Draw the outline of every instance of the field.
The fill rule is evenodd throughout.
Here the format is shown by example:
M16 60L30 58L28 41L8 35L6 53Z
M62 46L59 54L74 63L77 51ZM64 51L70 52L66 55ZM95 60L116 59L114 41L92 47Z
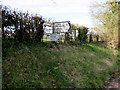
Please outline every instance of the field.
M87 43L83 45L82 46L77 44L71 45L58 44L57 46L51 44L51 46L47 45L48 44L43 45L39 43L35 42L22 42L24 43L9 41L3 41L3 63L2 61L3 69L3 88L59 88L57 87L64 88L74 88L72 87L81 88L97 88L101 87L104 88L104 85L109 82L107 81L111 78L110 73L118 70L118 61L120 57L119 55L120 51L116 49L109 49L105 48L103 43L99 42L95 43Z

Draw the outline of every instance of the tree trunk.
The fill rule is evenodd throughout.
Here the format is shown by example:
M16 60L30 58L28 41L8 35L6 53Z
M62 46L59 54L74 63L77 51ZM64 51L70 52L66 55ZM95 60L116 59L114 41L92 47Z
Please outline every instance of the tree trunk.
M88 41L92 42L93 41L92 36L92 34L90 34L90 39L89 37L90 40Z
M5 37L4 26L2 26L2 38L5 39Z
M119 3L118 9L118 13L119 11L118 16L118 48L120 48L120 0L119 2L118 5Z
M99 41L99 36L96 36L96 41Z

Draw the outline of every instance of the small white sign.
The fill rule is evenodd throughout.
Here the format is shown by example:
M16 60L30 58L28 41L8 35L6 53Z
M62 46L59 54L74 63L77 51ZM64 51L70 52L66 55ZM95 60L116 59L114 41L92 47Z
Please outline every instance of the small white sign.
M50 34L46 35L47 39L46 41L60 41L60 35L56 33L52 33L54 34Z
M53 29L52 26L53 28L52 24L45 23L43 26L44 26L43 29L44 29L44 33L47 34L53 33Z

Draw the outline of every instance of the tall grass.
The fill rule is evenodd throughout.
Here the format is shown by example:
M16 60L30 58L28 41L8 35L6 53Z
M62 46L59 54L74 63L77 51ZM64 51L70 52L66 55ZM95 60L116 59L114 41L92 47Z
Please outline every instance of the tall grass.
M117 71L118 69L118 65L117 63L119 59L119 54L118 56L117 50L115 52L114 50L105 48L101 46L101 43L97 43L85 44L83 46L75 45L65 45L63 46L59 45L58 47L54 46L51 48L46 45L48 44L45 44L46 46L36 42L27 42L19 43L21 42L14 43L16 42L3 41L3 88L54 88L58 87L63 88L68 87L68 88L72 87L87 88L93 88L104 87L104 85L105 81L110 79L110 72Z

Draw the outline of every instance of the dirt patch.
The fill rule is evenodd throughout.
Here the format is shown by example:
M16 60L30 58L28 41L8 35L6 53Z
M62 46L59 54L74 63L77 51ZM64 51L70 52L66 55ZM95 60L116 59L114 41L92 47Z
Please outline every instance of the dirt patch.
M106 90L110 90L114 88L118 90L120 90L120 69L118 72L114 72L110 74L112 76L110 80L109 79L109 83L105 86Z

